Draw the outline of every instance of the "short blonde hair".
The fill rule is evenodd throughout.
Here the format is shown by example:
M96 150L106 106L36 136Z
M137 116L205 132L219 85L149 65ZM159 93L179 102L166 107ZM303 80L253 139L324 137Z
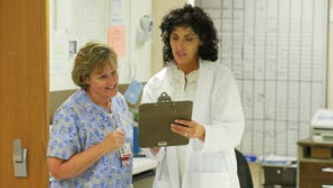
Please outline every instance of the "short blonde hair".
M96 72L101 73L105 67L105 66L109 66L114 70L118 68L117 59L117 55L115 51L110 47L102 43L96 42L88 42L86 45L81 48L75 58L74 63L73 69L71 75L72 75L72 79L76 85L78 85L80 88L85 89L88 87L85 82L84 77L85 77L89 76L92 72L98 71Z

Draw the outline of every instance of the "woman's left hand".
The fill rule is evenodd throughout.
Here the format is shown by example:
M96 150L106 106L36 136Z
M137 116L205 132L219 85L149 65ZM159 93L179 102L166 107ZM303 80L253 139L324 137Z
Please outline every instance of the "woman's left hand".
M179 119L175 120L175 123L171 124L171 130L175 133L190 139L197 138L198 138L203 141L204 141L205 137L205 130L204 126L194 121L182 120Z

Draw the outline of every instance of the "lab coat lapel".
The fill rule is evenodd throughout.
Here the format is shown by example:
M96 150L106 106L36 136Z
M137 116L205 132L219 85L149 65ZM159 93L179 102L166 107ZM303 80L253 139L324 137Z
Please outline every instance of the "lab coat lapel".
M195 99L192 116L192 119L196 121L201 122L207 119L203 116L206 114L201 112L205 111L210 109L205 109L205 108L210 100L207 98L211 97L211 93L210 93L213 82L213 76L214 76L212 72L209 68L203 61L204 60L200 60L200 65L198 81L196 91Z
M203 113L203 111L209 110L205 108L210 105L208 104L210 100L210 99L207 98L211 97L211 93L206 91L211 91L212 84L213 80L213 76L212 72L209 68L205 63L201 63L203 61L200 61L200 66L199 74L196 92L195 99L192 116L192 119L199 122L206 122L207 116L206 118L206 113ZM190 140L190 146L186 148L186 166L184 176L184 181L182 187L185 188L190 188L194 186L191 182L193 177L190 176L191 172L189 170L193 168L190 166L193 154L192 143L193 145L193 140Z
M180 176L178 168L179 168L178 165L176 149L173 147L167 147L166 152L166 157L168 162L167 166L169 174L169 177L171 181L172 188L180 188ZM166 79L163 81L167 83L163 84L166 86L164 89L170 96L174 96L175 93L173 85L175 84L172 76L172 71L171 69L176 67L170 67L170 69L167 69L166 76L167 79ZM174 66L176 65L170 64L167 66ZM176 171L174 170L177 169Z
M174 96L175 93L174 88L175 83L174 82L172 73L172 69L174 69L176 65L172 64L174 63L170 63L166 66L170 66L169 67L166 71L166 79L163 81L165 86L164 90L163 90L160 92L166 91L170 96ZM173 101L172 97L171 98Z

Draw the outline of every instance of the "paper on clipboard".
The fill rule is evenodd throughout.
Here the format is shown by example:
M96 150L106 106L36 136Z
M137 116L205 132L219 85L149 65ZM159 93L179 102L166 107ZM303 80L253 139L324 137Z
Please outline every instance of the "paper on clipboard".
M187 145L189 141L188 138L179 135L171 131L170 125L174 122L175 119L180 119L191 120L192 115L193 101L172 101L165 91L163 92L159 98L158 103L151 103L141 104L139 107L139 134L138 136L139 146L143 148L148 147L174 146L181 145Z

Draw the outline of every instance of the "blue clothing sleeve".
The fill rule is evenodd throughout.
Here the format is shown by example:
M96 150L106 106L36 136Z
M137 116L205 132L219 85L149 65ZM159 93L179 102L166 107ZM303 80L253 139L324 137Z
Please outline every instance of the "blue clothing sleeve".
M81 150L80 147L79 138L76 123L76 119L73 110L64 108L59 109L54 118L53 124L51 129L50 136L49 144L47 154L48 157L56 157L62 159L67 160L73 155L77 153Z

